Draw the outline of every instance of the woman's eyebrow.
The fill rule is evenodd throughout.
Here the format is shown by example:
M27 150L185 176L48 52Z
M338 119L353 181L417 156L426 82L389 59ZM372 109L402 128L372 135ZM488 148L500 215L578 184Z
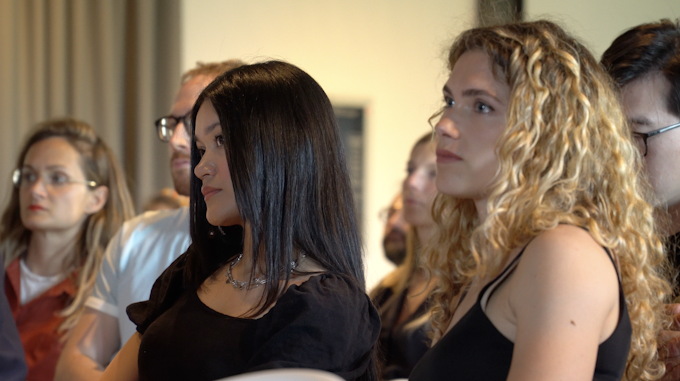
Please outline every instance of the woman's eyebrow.
M488 96L500 103L500 101L497 97L485 90L480 89L476 89L472 88L474 89L469 89L464 91L461 95L469 97L480 96Z
M628 119L628 122L631 124L647 126L652 125L651 120L645 117L636 117Z
M216 127L220 126L219 122L217 122L207 126L204 130L204 134L210 134Z
M467 97L471 97L483 95L488 96L500 103L500 101L497 97L485 90L472 88L474 89L470 89L463 91L462 95ZM446 84L443 88L443 92L449 95L453 94L452 93L450 89Z

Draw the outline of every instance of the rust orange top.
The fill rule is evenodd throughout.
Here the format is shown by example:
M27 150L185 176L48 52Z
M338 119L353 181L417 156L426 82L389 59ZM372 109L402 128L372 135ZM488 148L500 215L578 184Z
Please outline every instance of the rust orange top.
M27 381L53 381L55 370L58 359L63 347L57 330L65 319L57 314L65 308L75 295L77 290L70 276L24 305L20 306L20 266L19 257L9 264L6 269L5 286L5 291L14 319L16 323L24 350L28 370Z

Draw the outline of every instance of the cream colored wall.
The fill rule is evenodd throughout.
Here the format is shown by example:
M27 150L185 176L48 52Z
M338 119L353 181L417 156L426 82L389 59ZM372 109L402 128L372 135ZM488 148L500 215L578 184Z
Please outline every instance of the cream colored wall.
M366 107L365 132L365 185L363 217L366 249L367 285L371 287L393 267L383 257L381 245L382 224L378 219L379 210L387 205L400 186L411 146L419 136L429 130L427 119L441 103L441 88L446 76L443 49L457 33L472 26L475 14L472 0L420 1L392 0L278 0L229 1L209 0L184 0L182 6L182 67L185 71L199 61L213 61L237 58L254 61L270 58L283 59L301 67L317 80L337 105L358 105Z
M616 37L629 28L643 23L656 21L662 18L680 18L680 0L529 0L524 0L525 18L529 20L545 17L551 20L557 21L575 35L590 48L598 59Z

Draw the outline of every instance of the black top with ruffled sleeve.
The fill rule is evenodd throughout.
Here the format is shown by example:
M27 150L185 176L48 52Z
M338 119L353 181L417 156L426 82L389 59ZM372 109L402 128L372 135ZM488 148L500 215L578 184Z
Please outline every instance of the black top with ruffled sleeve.
M347 276L327 273L314 276L302 284L289 287L268 312L259 319L244 319L224 315L211 309L200 300L195 290L185 288L183 282L183 268L187 260L184 253L158 279L152 289L150 300L130 305L126 311L142 336L138 360L140 381L151 380L213 380L248 372L276 368L313 368L332 372L348 380L362 379L372 365L373 350L380 330L378 314L368 297L354 280Z

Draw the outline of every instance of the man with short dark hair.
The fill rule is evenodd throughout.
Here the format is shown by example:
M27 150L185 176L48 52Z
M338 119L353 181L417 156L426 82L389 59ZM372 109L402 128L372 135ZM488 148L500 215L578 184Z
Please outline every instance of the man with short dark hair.
M661 229L667 236L667 254L674 268L673 280L677 281L677 275L680 268L680 49L680 22L665 19L658 22L639 25L618 36L603 55L601 62L620 89L623 108L640 151L644 156L645 166L655 193L657 206L668 211L669 219L661 218L659 222ZM667 373L662 380L680 380L680 331L665 331L659 352L667 363ZM671 306L677 322L680 317L680 303Z
M381 213L384 213L385 225L383 236L383 246L385 257L397 266L401 265L404 261L406 256L406 233L409 227L404 218L402 209L403 203L401 191L394 199L390 207Z
M127 318L126 308L129 304L148 299L152 285L162 271L186 250L190 243L188 206L175 210L145 213L125 223L108 245L92 295L87 299L85 312L70 334L57 366L55 380L95 380L100 378L105 368L115 354L136 330L135 325ZM170 157L170 167L175 188L180 195L189 196L191 173L191 131L188 124L193 106L201 91L220 74L242 65L241 61L231 60L220 63L200 64L182 76L182 86L178 92L169 115L156 120L157 137L169 143Z

